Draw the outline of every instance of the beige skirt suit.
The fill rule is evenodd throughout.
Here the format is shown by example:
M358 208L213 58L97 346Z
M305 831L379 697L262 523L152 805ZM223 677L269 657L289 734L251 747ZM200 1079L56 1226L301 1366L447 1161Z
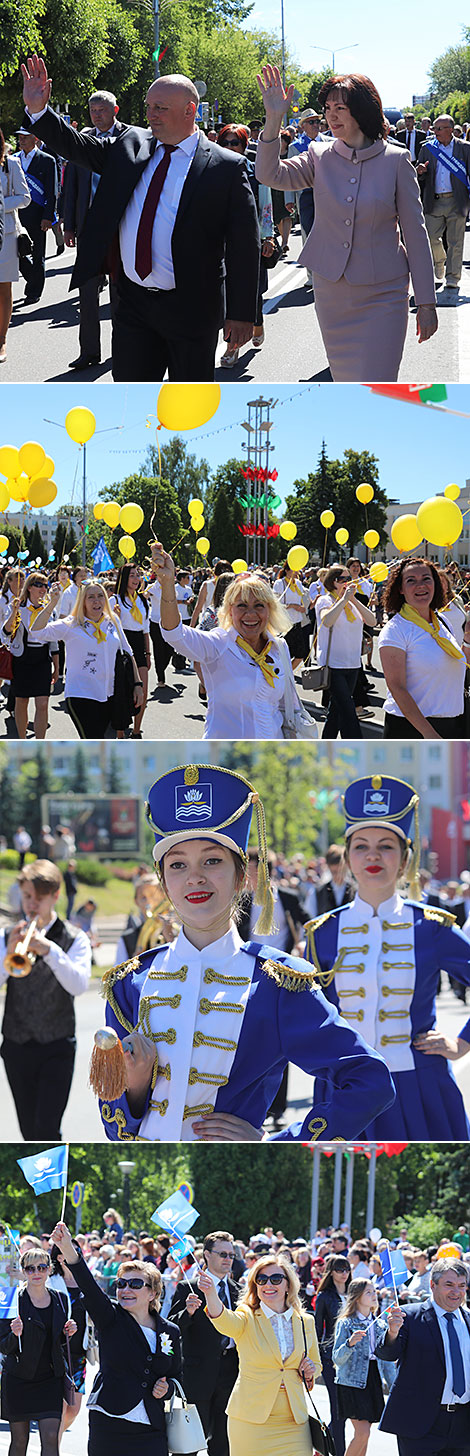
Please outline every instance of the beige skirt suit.
M314 189L315 221L299 259L314 275L315 307L333 379L337 382L392 382L397 379L407 330L409 277L410 273L417 306L435 304L433 265L415 169L407 149L379 140L359 151L338 140L311 143L307 151L296 158L279 161L279 139L264 143L262 135L257 149L256 176L264 184L293 190Z
M227 1406L230 1456L312 1456L312 1446L305 1392L299 1372L299 1366L305 1352L300 1315L294 1310L292 1320L295 1347L284 1360L270 1320L260 1308L254 1311L242 1304L234 1311L225 1310L213 1323L219 1332L232 1338L236 1342L239 1359L239 1374ZM321 1364L313 1316L305 1313L303 1318L308 1356L316 1363L316 1374L321 1374Z

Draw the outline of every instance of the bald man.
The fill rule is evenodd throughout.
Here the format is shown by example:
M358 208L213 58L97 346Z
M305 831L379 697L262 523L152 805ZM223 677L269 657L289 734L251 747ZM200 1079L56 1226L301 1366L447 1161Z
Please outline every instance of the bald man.
M420 150L417 168L417 174L422 186L422 199L426 225L432 250L436 282L445 281L446 288L457 297L461 275L466 222L470 206L470 143L454 139L454 123L451 116L443 114L434 121L434 139L429 137ZM444 230L447 237L447 254L442 243Z
M244 159L207 141L194 122L199 96L191 80L181 75L161 77L150 86L146 100L149 129L131 127L115 140L74 133L48 106L52 86L43 60L33 55L23 67L25 113L34 120L36 133L63 156L102 177L85 224L71 286L79 286L102 271L112 271L118 291L113 328L113 376L115 380L149 381L162 379L167 371L171 381L213 380L218 331L224 323L224 337L235 349L251 339L256 310L260 248L257 214Z

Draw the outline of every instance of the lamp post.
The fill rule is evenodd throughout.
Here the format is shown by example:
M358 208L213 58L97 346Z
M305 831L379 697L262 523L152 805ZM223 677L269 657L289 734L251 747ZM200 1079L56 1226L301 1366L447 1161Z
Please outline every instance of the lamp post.
M318 46L312 46L311 49L318 49L331 55L332 59L332 71L335 72L335 56L345 50L359 47L359 43L351 43L350 45L342 47L335 51L330 48L326 48Z
M125 1160L117 1162L123 1176L123 1215L125 1230L128 1225L130 1218L130 1176L135 1167L134 1161L128 1161Z

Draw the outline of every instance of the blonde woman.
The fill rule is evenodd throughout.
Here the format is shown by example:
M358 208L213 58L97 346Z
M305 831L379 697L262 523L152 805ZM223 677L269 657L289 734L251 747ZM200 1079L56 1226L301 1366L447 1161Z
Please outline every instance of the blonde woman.
M152 550L153 561L161 587L161 629L163 638L177 650L202 665L209 701L204 738L231 739L280 739L284 736L295 736L294 732L285 734L285 719L291 718L290 703L302 716L302 708L296 692L289 652L282 638L292 625L287 614L267 582L256 574L237 575L228 588L218 614L218 626L207 633L181 623L175 591L175 568L171 557L157 542ZM312 722L312 737L316 733Z
M199 1274L198 1285L206 1300L206 1313L221 1334L234 1340L239 1354L239 1375L228 1403L228 1432L231 1456L311 1456L312 1444L304 1386L312 1390L316 1376L321 1373L321 1364L313 1316L302 1310L299 1293L299 1280L294 1267L281 1255L262 1256L248 1272L245 1289L235 1312L226 1309L219 1297L212 1277L206 1272Z
M134 674L134 705L137 713L143 703L143 688L138 669L129 645L116 616L112 612L106 590L95 581L89 580L80 585L71 616L49 625L51 615L62 594L62 587L57 582L52 588L49 600L35 622L35 641L46 644L53 637L66 643L66 671L64 692L67 708L81 739L103 739L111 722L116 658L119 648L131 654Z
M377 1291L372 1281L365 1279L352 1279L347 1292L345 1306L336 1323L332 1357L336 1370L339 1416L341 1420L351 1419L355 1435L346 1449L346 1456L365 1456L370 1435L371 1425L379 1421L384 1409L384 1403L381 1380L375 1354L376 1343L388 1334L388 1322L384 1319L375 1319L378 1303Z
M58 675L58 650L55 630L51 630L47 644L38 638L34 629L36 621L41 613L48 586L47 576L43 572L33 571L27 578L20 596L11 600L11 610L4 622L4 642L11 646L10 637L16 638L17 652L12 652L12 691L15 701L15 720L19 738L25 740L28 726L29 698L35 698L34 734L36 739L44 739L47 731L49 695Z

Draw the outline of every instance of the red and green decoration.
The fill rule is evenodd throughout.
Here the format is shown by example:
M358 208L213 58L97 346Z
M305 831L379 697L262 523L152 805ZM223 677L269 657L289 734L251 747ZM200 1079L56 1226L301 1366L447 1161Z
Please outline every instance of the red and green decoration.
M368 386L373 393L404 402L409 402L416 405L443 404L447 399L447 390L444 384L422 385L410 384L386 385Z
M245 492L237 498L243 508L249 509L262 508L266 507L276 511L281 504L281 497L269 490L257 495ZM255 483L266 485L268 481L276 481L278 477L278 470L269 471L265 468L257 467L248 467L244 469L240 467L241 473L245 480Z
M257 526L251 525L239 525L238 528L243 537L260 537L270 539L279 535L280 529L279 523L273 523L268 525L267 529L261 525Z

